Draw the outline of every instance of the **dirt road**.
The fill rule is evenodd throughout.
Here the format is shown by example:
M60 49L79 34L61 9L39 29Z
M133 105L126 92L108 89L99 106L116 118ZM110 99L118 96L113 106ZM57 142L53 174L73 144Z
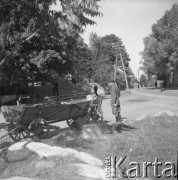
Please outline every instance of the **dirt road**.
M120 100L121 102L121 116L130 120L135 120L145 116L146 115L154 115L160 111L170 111L178 115L178 90L172 90L160 92L160 90L158 89L148 89L145 88L141 89L133 89L130 94L126 93L121 94ZM106 99L103 101L103 105L102 107L104 114L104 120L109 121L108 123L112 123L115 122L114 116L112 114L111 109L109 105L110 101L110 99Z

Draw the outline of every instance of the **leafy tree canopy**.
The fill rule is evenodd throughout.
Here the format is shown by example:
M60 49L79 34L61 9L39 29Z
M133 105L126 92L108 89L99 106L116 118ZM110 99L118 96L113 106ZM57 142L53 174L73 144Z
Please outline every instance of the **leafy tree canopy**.
M117 53L118 61L118 66L121 66L122 69L122 63L119 54L121 52L126 69L126 71L127 75L130 79L132 75L133 77L133 73L129 66L129 62L130 60L129 56L121 39L113 34L104 36L105 37L100 37L95 33L91 33L90 38L90 48L92 53L94 68L94 72L93 79L103 85L106 86L109 80L110 81L114 76L114 67L116 56ZM124 78L121 74L117 77L121 77L120 80L121 81L125 84L124 82Z
M142 61L142 68L147 75L150 76L154 74L158 75L158 79L159 77L167 82L167 86L169 86L169 80L170 74L174 71L176 66L178 62L178 4L175 4L170 11L166 11L163 17L155 23L152 27L152 32L149 36L144 39L144 48L143 52L141 52L143 60Z
M143 86L147 87L148 85L148 80L146 76L147 75L141 74L140 79L140 84Z
M55 74L61 75L68 72L73 71L74 60L77 60L78 52L88 51L79 34L87 24L92 24L96 23L89 18L100 15L102 14L98 10L98 0L29 0L2 0L0 3L0 63L1 75L15 81L20 77L26 80L32 80L41 78L46 79L46 76L41 76L45 74L51 76ZM59 10L53 10L50 8L53 3L57 3ZM83 53L79 53L81 57Z

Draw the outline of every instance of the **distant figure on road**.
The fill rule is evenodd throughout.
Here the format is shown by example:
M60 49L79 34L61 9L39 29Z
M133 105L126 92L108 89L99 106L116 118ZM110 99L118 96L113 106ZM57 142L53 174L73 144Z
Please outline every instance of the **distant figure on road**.
M157 81L155 81L155 87L157 90Z
M163 90L164 81L162 79L160 82L160 87L161 93Z
M94 84L94 92L97 97L98 95L97 93L98 89L98 88L96 84Z
M121 120L120 107L120 98L119 100L120 94L120 89L118 87L117 83L115 81L111 81L110 86L111 84L111 102L112 112L115 116L116 120L116 123L121 124Z
M53 86L54 84L53 92L55 95L59 95L58 88L58 84L59 83L55 82L54 82Z

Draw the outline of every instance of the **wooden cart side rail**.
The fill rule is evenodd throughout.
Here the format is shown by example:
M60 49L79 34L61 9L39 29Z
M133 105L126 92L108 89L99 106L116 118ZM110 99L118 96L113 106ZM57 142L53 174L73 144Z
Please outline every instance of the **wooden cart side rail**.
M50 96L50 98L54 98L55 100L55 98L61 100L68 100L72 99L85 98L86 96L87 95L91 93L74 93L76 94L72 93L74 94L68 94L56 96Z
M59 95L60 99L61 98L74 97L85 96L91 93L86 92L83 92L81 93L73 93L69 94Z
M59 113L59 111L51 113L47 116L43 117L41 117L45 119L49 118L49 117ZM58 106L53 106L59 108L63 106L64 105L56 105ZM66 106L65 109L62 110L64 110L68 108L68 106ZM50 106L45 106L46 107L52 107ZM44 105L43 107L44 109Z
M37 105L25 106L24 105L22 112L21 117L18 123L19 124L27 124L27 125L29 124L35 119L39 118L41 115L42 110L43 106L39 104L35 104Z
M77 99L85 98L86 96L87 95L91 93L84 92L80 92L82 93L77 93L67 94L56 96L49 96L48 98L48 96L41 98L43 97L36 97L40 95L34 95L20 96L17 102L17 105L25 104L29 104L38 103L36 102L41 103L39 102L43 103L44 99L47 98L60 101L66 100Z
M54 111L46 116L43 116L44 115L42 111L42 119L43 118L47 120L48 119L53 122L53 121L57 121L57 120L59 121L66 120L70 118L73 119L71 118L76 118L80 116L82 113L82 115L87 114L88 109L90 105L87 101L85 102L89 104L86 106L81 106L77 104L69 104L57 106L49 106L44 106L44 110L46 114L47 113L48 107L49 107L49 113L51 110L50 108L57 108L58 110L53 109L56 111L54 113ZM58 118L53 120L52 118L51 120L50 117L54 117L54 115L56 115L60 114L61 112L61 116ZM69 113L67 114L66 115L65 117L63 113L66 111L66 113ZM76 113L74 112L75 108L77 109ZM81 114L76 114L79 112ZM83 103L85 104L84 101Z

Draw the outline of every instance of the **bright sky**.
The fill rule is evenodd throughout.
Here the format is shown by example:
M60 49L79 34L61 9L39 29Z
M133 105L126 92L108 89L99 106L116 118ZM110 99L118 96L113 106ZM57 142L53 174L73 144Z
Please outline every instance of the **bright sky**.
M99 36L103 36L111 34L114 34L122 39L123 43L125 46L130 58L131 57L130 66L137 78L138 76L138 71L140 64L141 56L138 54L144 49L143 42L143 38L147 36L151 33L151 28L153 24L157 22L164 14L166 10L170 10L173 4L178 3L178 0L103 0L99 4L101 7L99 11L103 13L103 17L97 17L92 19L97 23L97 25L91 26L87 26L85 32L82 36L84 39L85 43L89 44L89 37L91 32L96 32Z

